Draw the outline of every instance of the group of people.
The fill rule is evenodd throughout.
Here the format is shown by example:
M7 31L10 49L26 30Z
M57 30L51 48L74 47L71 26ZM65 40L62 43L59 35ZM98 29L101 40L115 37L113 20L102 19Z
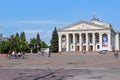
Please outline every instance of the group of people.
M25 53L13 51L10 51L7 56L9 57L7 58L16 58L14 59L20 58L24 58Z

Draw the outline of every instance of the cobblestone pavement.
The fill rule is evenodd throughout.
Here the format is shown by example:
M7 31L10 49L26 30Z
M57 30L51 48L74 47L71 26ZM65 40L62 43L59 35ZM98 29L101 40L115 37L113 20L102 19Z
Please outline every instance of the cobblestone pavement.
M112 52L108 52L107 54L99 54L96 52L87 52L86 54L76 53L67 53L57 54L53 53L49 58L47 54L44 54L44 56L41 56L37 54L28 54L28 59L8 59L8 58L4 56L0 56L0 80L119 80L120 76L119 77L120 71L120 59L119 57L117 58L114 57Z

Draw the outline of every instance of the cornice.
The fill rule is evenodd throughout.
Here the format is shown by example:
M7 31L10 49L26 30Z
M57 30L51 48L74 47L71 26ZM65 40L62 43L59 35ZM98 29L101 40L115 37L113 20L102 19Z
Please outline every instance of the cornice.
M97 27L101 27L105 29L111 29L112 29L112 27L110 23L109 26L111 27L107 28L106 27L105 25L99 25L94 23L81 20L81 21L71 24L60 29L59 28L58 32L65 30L66 31L68 31L64 29L70 28L77 25L82 24L86 24ZM90 30L90 29L89 28L89 30Z

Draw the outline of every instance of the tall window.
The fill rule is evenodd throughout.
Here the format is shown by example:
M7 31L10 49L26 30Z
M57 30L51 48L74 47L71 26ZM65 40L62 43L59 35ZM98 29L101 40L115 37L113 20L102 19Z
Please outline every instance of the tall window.
M89 36L90 41L89 39L90 44L91 43L93 43L93 37L91 33Z
M79 43L79 35L77 33L76 37L76 41L78 42L75 43Z
M100 49L100 45L97 45L97 49Z
M86 36L87 35L83 34L83 43L86 43Z
M95 36L96 36L95 40L97 41L94 42L99 43L99 33L96 33Z
M70 43L73 43L73 35L71 33L70 38Z

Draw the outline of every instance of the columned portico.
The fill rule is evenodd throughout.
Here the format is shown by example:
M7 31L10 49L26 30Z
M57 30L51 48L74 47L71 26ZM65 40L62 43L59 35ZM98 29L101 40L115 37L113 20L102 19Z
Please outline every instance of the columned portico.
M66 50L66 52L73 51L71 52L76 51L95 51L101 48L102 48L102 35L104 34L100 33L98 34L99 33L90 32L92 33L88 32L90 33L81 33L77 32L79 33L66 33L62 35L59 35L59 47L62 47L58 49L60 50L58 51ZM97 33L97 36L96 35ZM99 46L101 47L98 47Z
M113 42L111 38L119 39L118 37L118 33L116 37L114 37L115 35L116 34L108 23L105 23L98 20L91 20L93 21L89 22L82 21L73 25L69 25L69 26L62 29L58 30L59 40L59 51L62 52L69 52L84 51L93 51L106 50L111 51L116 48L118 49L116 50L120 49L120 48L117 48L120 46L115 47L115 45L118 45L114 43L116 42ZM115 40L118 41L120 41L120 40ZM119 43L120 43L120 42L117 42Z

